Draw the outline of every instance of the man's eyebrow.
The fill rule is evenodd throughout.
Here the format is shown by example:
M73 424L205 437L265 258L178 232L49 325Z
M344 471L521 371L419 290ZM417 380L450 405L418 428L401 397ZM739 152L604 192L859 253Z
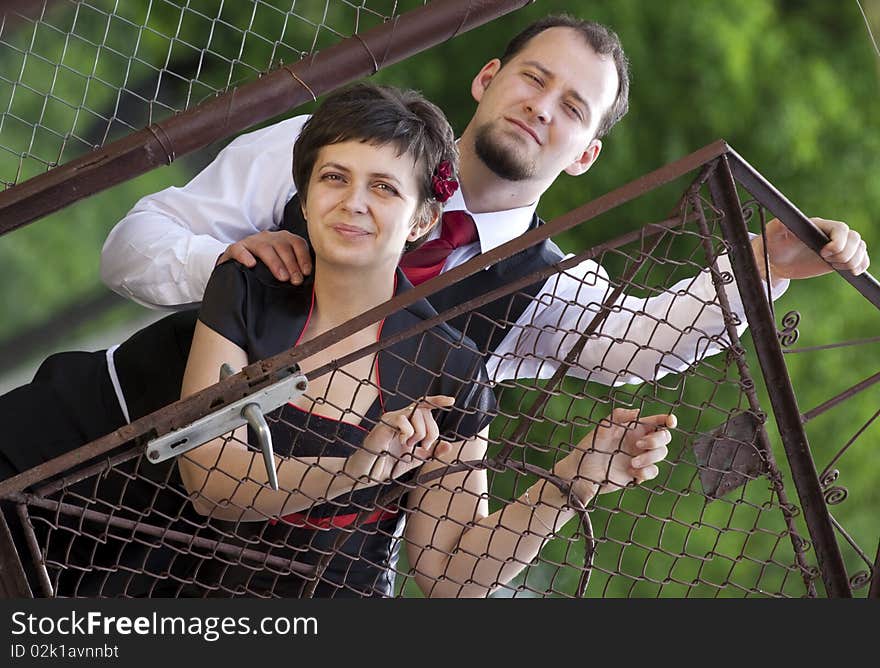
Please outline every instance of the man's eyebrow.
M591 115L591 109L589 104L577 91L573 89L569 89L569 95L585 108L587 115Z
M555 76L551 70L547 69L544 65L537 61L529 60L522 63L525 66L533 67L541 72L541 74L548 78L554 78Z
M590 106L586 99L581 96L575 88L569 88L567 92L575 101L584 107L588 115L590 115L592 111ZM555 78L555 74L540 63L536 61L531 60L529 61L524 61L523 65L532 67L540 71L541 74L547 78Z

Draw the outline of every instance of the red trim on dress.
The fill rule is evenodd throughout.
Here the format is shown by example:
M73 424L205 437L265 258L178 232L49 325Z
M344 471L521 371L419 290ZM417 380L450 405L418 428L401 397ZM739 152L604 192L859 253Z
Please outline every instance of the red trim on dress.
M310 309L306 321L300 334L295 342L293 347L297 347L300 343L302 337L307 329L312 316L315 304L315 291L313 287L311 296Z
M380 375L379 358L379 354L377 351L375 365L376 383L378 391L381 413L386 413L385 406ZM381 341L382 330L386 319L383 318L379 325L379 329L377 335L377 342ZM398 282L397 272L395 272L394 279L393 296L397 294Z
M269 523L273 525L281 521L299 527L314 529L328 529L332 527L339 528L349 526L355 522L360 513L354 513L343 515L336 515L328 517L312 518L308 514L292 513L277 519L270 519ZM399 507L392 507L392 509L378 509L369 514L362 524L378 523L383 520L396 517L399 513Z

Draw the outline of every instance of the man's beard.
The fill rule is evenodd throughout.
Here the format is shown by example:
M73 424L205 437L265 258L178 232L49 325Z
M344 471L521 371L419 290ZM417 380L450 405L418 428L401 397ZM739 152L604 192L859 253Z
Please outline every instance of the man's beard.
M533 177L535 172L535 164L519 155L515 149L508 144L504 144L493 137L493 127L489 124L484 124L477 129L474 146L477 157L494 173L505 180L514 181L522 181Z

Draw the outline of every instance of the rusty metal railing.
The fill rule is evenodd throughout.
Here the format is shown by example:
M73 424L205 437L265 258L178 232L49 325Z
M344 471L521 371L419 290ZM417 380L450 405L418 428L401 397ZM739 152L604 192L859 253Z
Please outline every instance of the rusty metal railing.
M330 0L325 0L322 22L312 23L287 2L287 10L263 1L252 9L252 15L275 11L275 28L297 21L312 27L311 46L298 53L299 60L283 64L277 49L290 49L282 40L268 41L254 28L242 30L238 55L212 53L210 43L203 47L189 43L186 36L163 33L153 25L140 25L126 14L131 8L76 8L73 23L88 26L88 14L100 13L96 33L101 41L93 44L88 37L71 32L71 44L87 43L97 50L92 72L77 73L66 64L38 51L41 35L56 36L65 31L52 25L51 12L68 9L65 2L45 7L39 17L9 24L15 30L26 33L22 46L0 28L0 51L22 61L14 76L25 77L25 64L54 68L53 89L42 91L46 76L34 74L33 81L7 79L0 70L0 76L21 99L46 98L27 112L41 117L33 127L11 108L0 119L0 145L4 155L20 154L14 178L3 177L11 186L0 193L0 234L7 233L81 199L139 175L294 108L344 84L376 73L381 69L529 3L531 0L444 0L399 13L395 2L390 17L362 2L359 6L339 0L339 12L357 13L353 28L343 28L327 22L333 14ZM121 123L120 101L126 94L149 108L149 121L142 130L128 124L128 134L107 144L101 141L89 152L68 160L74 146L82 153L81 117L92 117L107 125L103 137ZM183 76L169 65L170 52L163 54L166 63L147 63L139 51L127 55L116 42L137 48L143 40L162 39L193 52L196 66L186 62L180 67L195 68L195 75ZM129 88L129 80L117 85L101 79L99 56L120 60L114 67L121 72L147 66L154 74L155 100ZM115 93L106 100L111 109L89 109L83 100L68 101L60 90L67 73L87 92L105 88ZM199 13L198 8L181 5L176 24L178 33L188 21L201 21L207 27L193 32L201 39L210 38L215 30L234 29L220 17L213 18ZM222 86L201 81L211 58L227 63L230 72ZM158 98L162 81L186 89L185 101L175 106ZM73 116L75 127L55 127L44 116L56 107L65 108L62 117ZM263 52L244 53L248 37L272 47L269 62L258 61ZM37 159L45 172L20 180L24 161ZM37 137L46 137L52 157L42 157L33 143ZM193 88L201 86L213 96L199 104L192 100ZM319 37L326 32L340 38L326 48L320 48ZM241 85L232 75L239 66L250 81ZM31 135L31 145L19 148L14 139ZM109 41L117 29L121 32L112 45ZM375 27L359 32L360 23ZM155 121L153 115L159 112L167 118ZM126 25L137 39L121 31Z
M391 547L408 546L400 519L419 511L406 505L413 496L450 480L449 496L476 494L461 484L462 477L486 475L488 485L487 512L530 512L530 529L520 535L548 534L539 553L511 580L477 583L501 596L847 596L877 593L877 560L863 544L873 539L829 511L847 495L837 483L840 462L877 417L875 413L833 454L809 447L808 422L875 384L877 374L802 414L785 362L791 357L792 317L778 333L747 234L749 222L761 233L769 211L815 250L825 241L809 221L725 143L716 142L431 280L313 340L255 364L216 385L0 484L0 497L17 509L29 534L27 551L0 538L0 554L16 553L21 563L2 577L7 591L19 591L26 572L32 591L59 596L195 596L388 595L389 589L356 586L339 576L340 561L396 583L393 592L406 596L473 587L474 582L450 582L406 558L373 563L365 546L378 535ZM244 522L197 513L173 466L153 467L143 458L143 440L170 432L276 381L304 358L552 235L614 211L639 196L690 173L695 176L665 219L601 244L386 336L376 343L306 374L311 382L367 355L383 355L405 370L421 370L417 356L440 345L436 325L453 320L467 334L487 325L506 329L514 344L506 358L488 355L490 377L455 378L497 398L484 457L454 461L429 474L416 473L400 485L377 485L352 508L317 496L293 520L266 515ZM589 448L591 430L605 424L614 407L638 407L643 414L675 411L679 418L668 460L654 482L599 496L585 508L577 505L553 466L576 447ZM289 407L269 416L298 439L359 445L349 429L316 425ZM580 519L558 526L525 490L540 480L560 490ZM534 302L560 316L556 329L526 316L486 318L484 306L501 302L503 315L515 300ZM877 281L867 275L843 278L875 306L880 305ZM467 339L441 342L457 355L475 355ZM368 426L377 418L347 406L336 408ZM551 286L537 298L525 289L536 282ZM451 560L455 549L431 545ZM503 513L493 531L506 532ZM613 267L616 278L607 278L601 267ZM462 531L475 523L458 517ZM418 354L403 357L401 345ZM253 515L247 504L234 511ZM463 405L461 419L475 413Z

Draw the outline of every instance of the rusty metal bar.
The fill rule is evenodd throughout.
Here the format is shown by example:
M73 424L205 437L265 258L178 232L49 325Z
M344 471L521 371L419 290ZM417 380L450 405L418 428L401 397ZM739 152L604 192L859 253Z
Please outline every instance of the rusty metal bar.
M19 555L16 549L13 537L5 517L5 513L0 510L0 599L17 598L34 598L30 587Z
M856 554L867 566L870 571L872 565L870 560L866 553L862 550L855 540L846 530L840 522L832 515L829 516L835 529L851 547ZM858 573L850 579L851 586L854 579L859 579L859 575ZM829 501L826 502L830 504L835 502ZM826 494L832 490L828 490Z
M25 539L32 556L32 561L37 572L37 577L44 593L48 597L54 597L54 590L36 536L25 506L23 503L16 503L16 509L25 535Z
M76 505L42 498L27 494L15 496L21 503L104 524L117 528L129 530L146 535L234 556L247 558L306 576L313 574L313 566L295 562L288 558L277 557L260 551L209 539L194 536L184 532L170 530L148 524L116 517L97 511L90 510Z
M715 204L724 212L719 221L730 247L730 260L736 276L737 286L743 302L753 341L766 383L773 390L768 393L809 531L815 547L820 569L827 593L830 597L851 597L852 593L841 553L837 543L798 408L797 402L785 364L750 242L733 176L726 156L722 156L709 182Z
M313 99L317 96L351 81L374 74L380 69L526 5L534 0L445 0L429 3L362 34L353 36L293 64L283 66L258 79L105 146L0 193L0 236L83 198L135 177L213 142L232 135Z
M871 584L868 595L868 598L876 599L880 599L880 541L878 541L878 547L873 566Z
M880 381L880 371L825 402L802 414L801 420L805 423L839 404Z
M757 396L754 381L744 356L744 350L732 317L732 312L722 277L717 265L717 256L710 240L711 235L702 207L695 201L694 206L699 228L702 234L701 244L706 254L713 283L722 311L726 332L729 338L735 363L740 374L742 390L745 394L752 412L756 415L764 415ZM756 434L758 447L765 462L771 486L778 498L791 543L808 595L815 598L817 594L805 555L804 542L797 529L784 484L763 420L760 420Z
M136 446L119 454L78 470L37 488L32 491L38 496L45 497L61 489L111 469L116 466L139 456L144 450L143 446Z
M225 380L142 418L71 452L60 456L0 483L0 498L90 460L136 438L147 436L161 436L281 379L299 361L402 309L452 284L550 237L565 231L690 172L727 151L727 144L718 141L618 188L527 233L415 287L327 332L295 348L249 366ZM498 298L599 254L606 249L640 238L645 232L637 230L531 275L467 303L472 307ZM677 218L658 224L658 228L675 227L681 223ZM445 321L450 316L445 314L436 320L426 321L421 325ZM415 328L406 333L412 335L424 330ZM390 344L383 341L382 348ZM316 377L313 371L308 378Z
M809 352L862 345L880 342L880 336L828 344L795 348L788 348L783 350L783 354L792 354Z
M737 153L733 149L729 149L728 157L729 167L735 179L740 184L799 238L806 245L818 254L820 250L830 239L820 230L789 200ZM859 276L855 276L849 271L837 272L872 304L880 309L880 282L866 272Z

